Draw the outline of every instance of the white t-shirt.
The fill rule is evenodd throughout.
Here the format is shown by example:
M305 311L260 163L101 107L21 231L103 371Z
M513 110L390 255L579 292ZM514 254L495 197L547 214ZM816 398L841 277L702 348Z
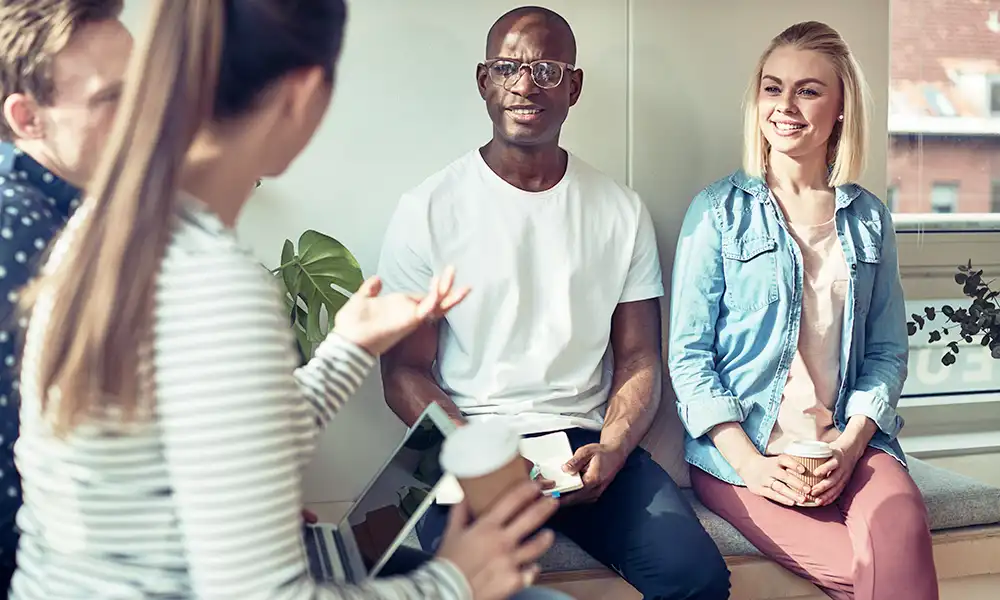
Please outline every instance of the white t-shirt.
M509 184L488 168L478 149L468 153L403 196L387 230L378 269L386 291L424 292L432 276L452 264L457 270L456 284L472 286L471 294L441 322L435 375L437 382L469 419L503 418L523 434L578 427L601 429L611 384L612 364L610 337L612 315L618 304L660 297L664 292L654 229L648 211L636 193L569 154L567 171L557 186L542 192L526 192Z

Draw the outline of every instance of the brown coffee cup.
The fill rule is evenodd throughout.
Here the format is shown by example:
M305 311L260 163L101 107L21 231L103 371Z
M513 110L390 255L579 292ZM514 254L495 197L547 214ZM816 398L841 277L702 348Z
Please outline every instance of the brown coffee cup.
M806 472L798 475L807 484L814 487L824 479L815 475L815 470L830 459L833 455L833 451L829 444L819 441L793 441L786 447L783 453L791 457L803 466Z
M528 463L521 456L519 450L520 435L501 423L488 421L479 423L471 423L457 429L446 438L442 448L440 463L444 471L451 474L458 480L473 516L479 516L488 511L503 494L522 482L529 480Z

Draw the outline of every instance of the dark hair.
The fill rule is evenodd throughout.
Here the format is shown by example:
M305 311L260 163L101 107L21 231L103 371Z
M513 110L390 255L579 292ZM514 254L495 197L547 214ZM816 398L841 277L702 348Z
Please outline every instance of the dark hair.
M284 75L298 68L322 66L332 78L341 46L346 16L345 0L151 0L147 28L130 65L115 124L81 212L55 248L53 260L25 302L43 302L47 320L38 349L38 393L58 432L65 433L93 408L114 405L126 419L135 416L139 397L138 358L140 343L150 332L155 281L172 228L179 175L187 152L198 130L208 121L232 118L248 112L267 88Z
M223 43L213 115L222 119L242 114L251 106L261 91L278 78L297 68L316 66L323 66L332 81L335 62L340 53L346 16L346 7L343 0L315 0L307 2L288 0L225 0L226 13Z

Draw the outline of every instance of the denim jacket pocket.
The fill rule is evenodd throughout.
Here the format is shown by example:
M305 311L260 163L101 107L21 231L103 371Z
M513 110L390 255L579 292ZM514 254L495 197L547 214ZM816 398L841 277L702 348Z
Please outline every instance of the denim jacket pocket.
M759 310L778 300L777 264L776 257L777 242L771 237L756 237L758 238L723 239L721 249L724 260L725 291L724 300L728 308L734 311L747 312Z

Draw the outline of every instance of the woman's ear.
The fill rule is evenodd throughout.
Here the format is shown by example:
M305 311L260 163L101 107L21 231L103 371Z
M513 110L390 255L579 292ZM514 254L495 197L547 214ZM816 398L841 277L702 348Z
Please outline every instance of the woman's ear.
M280 85L282 89L281 96L282 109L285 117L298 121L309 118L315 110L317 103L324 105L328 103L331 92L332 82L326 71L317 65L298 69L286 75Z

